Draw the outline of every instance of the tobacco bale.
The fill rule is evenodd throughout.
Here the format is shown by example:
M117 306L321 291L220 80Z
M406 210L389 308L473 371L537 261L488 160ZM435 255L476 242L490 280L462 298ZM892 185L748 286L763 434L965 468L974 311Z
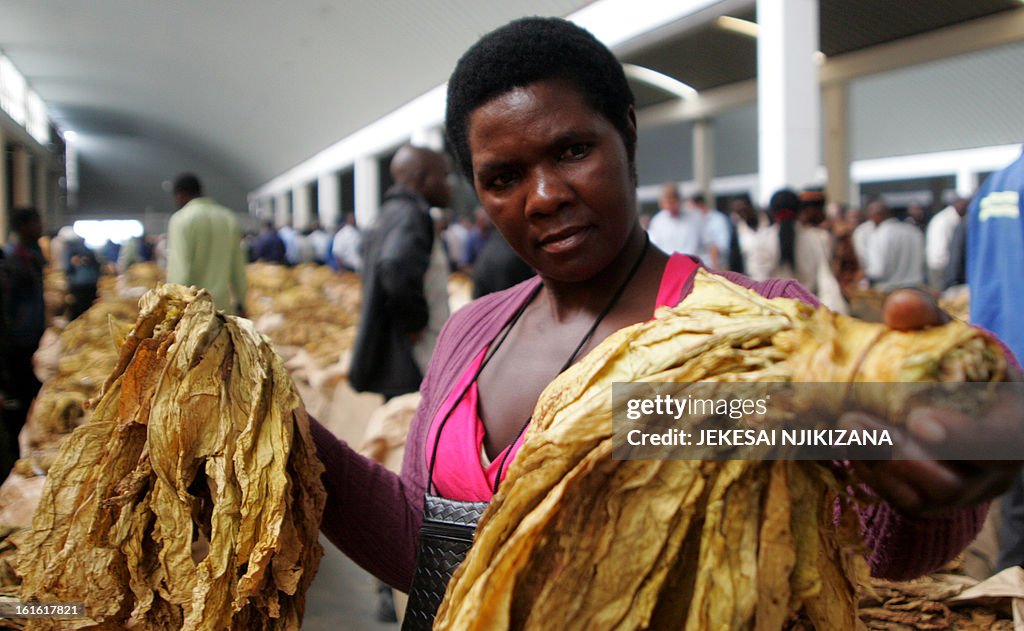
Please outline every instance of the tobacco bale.
M95 629L298 629L301 622L305 591L314 577L322 550L316 539L325 497L306 415L280 360L248 321L217 313L207 292L164 284L141 299L141 312L96 403L92 420L70 434L50 472L31 532L22 548L18 571L24 577L21 598L84 603L88 617L74 623L76 628ZM37 618L28 628L55 628L55 622Z
M857 628L856 587L868 578L856 514L845 501L837 524L835 509L843 493L832 468L809 462L612 460L611 386L615 382L659 381L696 382L705 396L723 384L770 381L925 381L957 378L1002 379L1006 371L1002 353L983 334L959 322L913 334L896 332L784 299L768 300L716 276L699 271L692 294L678 308L659 310L656 319L615 332L579 363L555 379L539 397L524 444L482 520L471 551L450 583L434 629L631 629L654 628L779 630L806 622L819 630ZM880 414L903 409L905 399L894 396L858 403ZM827 400L812 403L837 416L844 402ZM897 616L885 624L903 624Z

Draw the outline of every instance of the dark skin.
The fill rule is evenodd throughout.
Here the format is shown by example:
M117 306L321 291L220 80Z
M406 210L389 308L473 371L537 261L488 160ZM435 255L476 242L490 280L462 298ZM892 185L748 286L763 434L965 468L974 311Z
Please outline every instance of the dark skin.
M577 92L556 82L543 82L499 96L471 113L469 132L476 190L491 219L516 251L540 274L545 284L479 378L480 412L486 428L485 451L492 458L517 437L539 397L610 300L644 249L644 234L637 220L634 182L629 177L631 156L627 155L623 138L609 122L585 105ZM651 246L627 290L577 356L577 360L615 330L651 317L667 256Z
M946 441L965 446L991 441L998 431L1019 432L1021 408L1020 402L1005 398L995 403L984 418L972 418L955 411L931 407L914 409L903 424L904 430L894 430L892 425L861 413L849 413L840 418L840 427L848 429L889 429L893 434L894 445L905 460L854 462L852 466L859 479L866 483L879 495L904 512L924 516L937 514L949 509L969 507L1002 494L1009 487L1021 464L1017 461L939 461L930 456L930 449ZM896 290L888 296L883 307L883 317L887 325L897 330L912 330L943 324L949 321L949 316L939 308L930 295L920 290ZM1015 369L1010 372L1010 380L1021 381L1021 375Z
M612 275L592 292L593 300L580 300L576 309L564 310L565 295L544 288L533 301L479 378L480 410L486 430L484 445L488 457L492 459L516 439L526 420L530 417L543 389L552 381L606 304L639 254L638 247L629 247L625 252L631 255L616 270L622 273ZM652 318L661 275L668 257L652 246L649 250L636 277L619 301L622 306L614 309L602 322L589 341L576 356L577 361L617 329ZM642 247L642 234L638 244Z
M480 412L486 431L484 450L491 459L514 440L531 414L542 390L548 385L620 285L643 249L644 235L637 221L635 188L624 140L610 123L587 106L575 90L557 81L544 81L510 91L477 108L470 116L469 136L475 186L479 199L509 243L540 274L544 285L479 377ZM906 422L908 435L896 440L919 460L853 464L855 470L879 495L907 513L924 514L976 504L999 494L1009 484L1020 463L945 463L929 457L928 445L936 439L935 423L946 436L963 439L972 420L945 409L914 413ZM577 356L577 360L617 329L651 318L667 256L651 246L623 296ZM914 329L945 323L947 316L922 292L896 292L886 301L885 320L893 328ZM876 426L882 420L846 414L840 422L847 427ZM992 412L1020 426L1020 412L1010 408Z

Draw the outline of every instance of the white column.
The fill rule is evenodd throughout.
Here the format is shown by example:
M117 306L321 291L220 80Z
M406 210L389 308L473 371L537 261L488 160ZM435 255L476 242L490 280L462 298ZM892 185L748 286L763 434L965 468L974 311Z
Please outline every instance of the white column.
M264 222L269 220L273 220L272 200L268 197L256 197L250 203L250 213L261 227Z
M355 213L357 225L360 229L370 228L375 221L380 207L380 191L379 166L376 157L371 155L358 158L354 164L354 191Z
M31 157L29 151L21 145L17 145L14 149L12 158L13 162L13 179L12 183L13 201L14 206L27 206L32 204L32 196Z
M277 227L281 227L291 224L291 201L290 192L286 191L277 194L274 199L274 222Z
M692 132L693 144L694 181L697 191L703 195L709 207L714 207L714 198L712 194L711 185L714 175L714 163L715 159L714 146L714 136L713 121L705 118L695 121Z
M846 82L837 82L825 86L822 91L822 102L824 121L824 140L825 164L827 173L826 196L828 200L847 204L852 200L849 156L848 151L847 99L848 91Z
M78 208L78 192L79 188L78 167L76 140L66 139L65 146L65 187L66 199L64 211L76 211Z
M4 130L0 126L0 246L5 245L7 237L9 208L7 202L8 197L7 192L7 180L6 151L4 134Z
M757 13L759 26L758 49L758 102L760 197L764 203L776 189L786 186L801 187L815 182L816 170L821 163L820 90L814 56L819 44L818 0L757 0Z
M298 184L293 190L293 203L292 226L301 231L309 228L312 222L312 214L310 194L308 184L303 182Z
M51 224L53 220L53 214L49 206L48 194L49 186L49 161L47 156L36 156L36 164L34 185L35 187L34 202L38 209L44 219L44 224L49 228L57 228Z
M979 183L979 174L969 169L959 169L956 173L956 182L955 186L957 195L964 198L971 198L977 190Z
M329 232L335 231L339 227L340 209L340 180L338 172L329 172L318 176L318 205L317 214L322 227Z

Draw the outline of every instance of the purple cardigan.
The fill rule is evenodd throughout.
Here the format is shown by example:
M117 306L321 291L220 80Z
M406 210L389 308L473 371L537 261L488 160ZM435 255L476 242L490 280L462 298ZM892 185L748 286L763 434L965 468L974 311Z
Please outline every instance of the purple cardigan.
M397 475L362 456L314 420L311 429L318 455L327 469L323 475L328 497L321 529L330 541L367 571L400 590L408 591L412 581L427 480L426 439L431 421L464 370L481 348L490 343L541 280L535 277L509 289L480 298L452 316L441 333L421 388L422 401L410 428L401 475ZM860 517L865 540L871 551L869 562L873 575L900 580L923 574L947 562L974 539L985 517L987 505L931 518L914 518L902 514L887 504L881 503L862 509ZM774 279L758 283L738 274L722 273L728 279L769 298L788 297L818 306L818 299L795 281Z

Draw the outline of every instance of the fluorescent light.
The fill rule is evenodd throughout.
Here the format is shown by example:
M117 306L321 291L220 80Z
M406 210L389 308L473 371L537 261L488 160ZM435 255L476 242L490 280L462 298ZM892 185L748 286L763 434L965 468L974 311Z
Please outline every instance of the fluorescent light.
M588 30L608 47L613 48L638 36L717 4L721 0L598 0L568 16L568 19Z
M62 133L63 137L65 141L72 142L78 138L78 134L75 131L69 130Z
M759 35L759 25L754 22L730 16L721 16L716 19L716 24L719 28L756 39ZM827 60L825 53L819 50L814 53L813 57L815 64L819 66L824 65ZM1024 0L1019 1L1024 2Z
M645 67L632 64L622 64L626 76L635 80L658 88L685 100L695 99L699 96L696 89L672 77Z
M757 39L759 31L759 27L757 23L748 20L727 16L721 16L716 19L716 24L719 28Z

